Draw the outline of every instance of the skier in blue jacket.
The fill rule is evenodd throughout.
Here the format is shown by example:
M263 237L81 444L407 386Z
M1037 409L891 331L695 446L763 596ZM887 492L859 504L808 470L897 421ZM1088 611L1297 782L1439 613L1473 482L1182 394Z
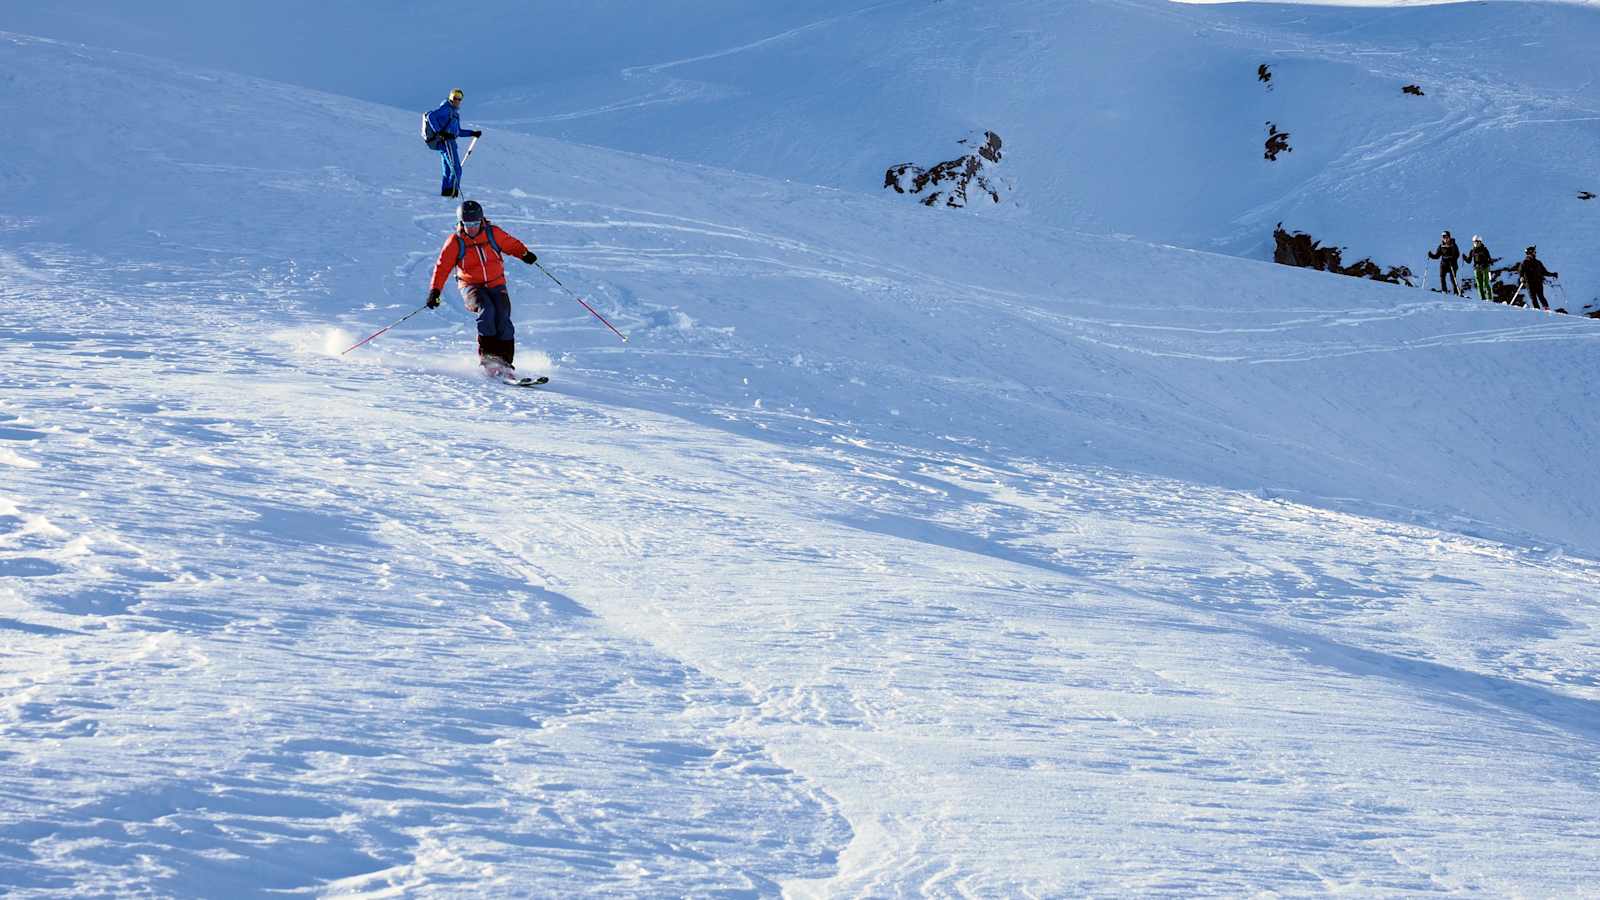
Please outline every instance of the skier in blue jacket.
M456 140L460 136L481 137L482 131L461 129L459 109L464 97L463 91L458 88L450 91L446 101L427 114L428 124L436 138L429 143L441 154L443 173L441 197L459 197L462 172L462 164Z

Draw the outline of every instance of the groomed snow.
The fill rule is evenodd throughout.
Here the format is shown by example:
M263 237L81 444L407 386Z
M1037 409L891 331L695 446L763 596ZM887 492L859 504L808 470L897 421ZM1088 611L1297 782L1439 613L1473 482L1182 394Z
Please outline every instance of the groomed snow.
M941 215L895 200L501 132L469 164L468 191L633 339L625 347L533 269L513 271L520 357L555 380L539 392L485 385L469 371L470 322L455 300L345 358L338 350L420 305L426 271L452 218L410 111L103 50L5 34L0 80L51 113L53 130L20 134L6 158L0 229L0 891L30 895L687 895L1578 894L1600 879L1600 670L1600 494L1592 461L1596 325L1001 216Z

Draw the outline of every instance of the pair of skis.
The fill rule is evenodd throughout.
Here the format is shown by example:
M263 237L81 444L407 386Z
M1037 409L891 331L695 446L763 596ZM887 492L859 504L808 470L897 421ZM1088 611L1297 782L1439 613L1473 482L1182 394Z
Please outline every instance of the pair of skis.
M539 376L535 377L495 374L488 376L493 380L514 387L537 387L547 384L550 379L546 376Z

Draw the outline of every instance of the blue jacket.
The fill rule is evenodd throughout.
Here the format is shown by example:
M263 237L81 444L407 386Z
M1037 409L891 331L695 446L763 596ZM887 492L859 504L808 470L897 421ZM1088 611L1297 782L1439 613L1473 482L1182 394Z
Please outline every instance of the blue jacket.
M459 110L447 100L438 107L428 113L428 120L434 132L439 135L441 139L455 140L461 132Z

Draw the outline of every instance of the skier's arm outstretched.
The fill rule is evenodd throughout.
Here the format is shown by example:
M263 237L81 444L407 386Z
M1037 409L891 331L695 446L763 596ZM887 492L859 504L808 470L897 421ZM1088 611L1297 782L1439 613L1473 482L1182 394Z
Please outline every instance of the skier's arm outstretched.
M463 128L461 124L458 112L447 104L432 111L429 115L430 124L436 134L440 135L444 139L455 139L459 137L481 137L483 131Z
M494 231L494 236L499 246L506 252L515 256L525 263L531 265L537 261L537 255L521 241L514 236L496 226L491 225Z

